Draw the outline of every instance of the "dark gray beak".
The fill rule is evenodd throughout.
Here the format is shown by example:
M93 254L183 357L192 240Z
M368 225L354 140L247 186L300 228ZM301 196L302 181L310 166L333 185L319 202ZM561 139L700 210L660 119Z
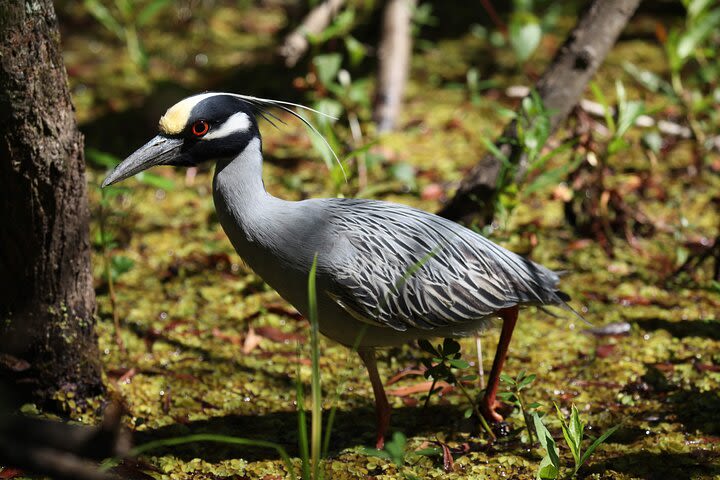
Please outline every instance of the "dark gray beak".
M183 139L170 138L160 135L158 135L151 140L115 167L115 168L102 183L102 188L130 177L140 172L157 165L166 164L180 155L180 150L183 143Z

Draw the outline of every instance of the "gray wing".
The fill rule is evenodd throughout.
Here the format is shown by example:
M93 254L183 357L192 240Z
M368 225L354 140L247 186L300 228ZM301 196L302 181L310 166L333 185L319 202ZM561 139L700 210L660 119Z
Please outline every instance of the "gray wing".
M330 203L328 221L334 234L334 242L327 262L319 264L326 279L326 293L343 308L359 320L404 331L409 328L432 329L451 326L484 318L506 307L527 304L563 304L567 297L556 289L559 275L546 268L527 260L493 243L468 229L446 219L409 207L378 201L334 199Z

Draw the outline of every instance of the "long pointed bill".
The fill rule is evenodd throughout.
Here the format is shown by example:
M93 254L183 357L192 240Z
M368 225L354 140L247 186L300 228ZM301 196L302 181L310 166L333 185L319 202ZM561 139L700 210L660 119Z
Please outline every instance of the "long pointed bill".
M181 147L183 143L183 139L170 138L160 135L158 135L151 140L115 167L115 168L102 183L102 188L128 178L140 172L157 165L165 164L179 156Z

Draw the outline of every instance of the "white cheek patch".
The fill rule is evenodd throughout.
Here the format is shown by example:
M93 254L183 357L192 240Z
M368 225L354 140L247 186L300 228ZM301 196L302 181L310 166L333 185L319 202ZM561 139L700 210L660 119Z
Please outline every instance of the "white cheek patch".
M201 139L204 140L208 140L222 138L237 133L245 132L249 130L251 123L249 116L243 112L239 112L230 116L226 121L216 128L212 130Z

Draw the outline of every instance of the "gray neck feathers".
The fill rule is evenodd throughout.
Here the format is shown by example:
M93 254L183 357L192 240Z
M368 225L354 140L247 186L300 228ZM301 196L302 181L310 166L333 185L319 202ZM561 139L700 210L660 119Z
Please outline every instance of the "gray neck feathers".
M272 236L271 228L276 222L272 222L276 215L284 210L284 206L289 203L271 196L265 189L262 178L262 155L260 138L253 138L242 152L234 158L218 160L213 181L213 194L219 218L224 229L237 249L241 248L240 243L260 241L264 243L271 239L263 237Z
M214 190L223 192L224 196L229 196L228 200L237 200L234 206L239 207L241 201L244 205L248 202L255 203L270 195L266 192L262 179L262 165L263 161L261 149L261 142L259 138L253 138L236 158L218 159L213 184Z

